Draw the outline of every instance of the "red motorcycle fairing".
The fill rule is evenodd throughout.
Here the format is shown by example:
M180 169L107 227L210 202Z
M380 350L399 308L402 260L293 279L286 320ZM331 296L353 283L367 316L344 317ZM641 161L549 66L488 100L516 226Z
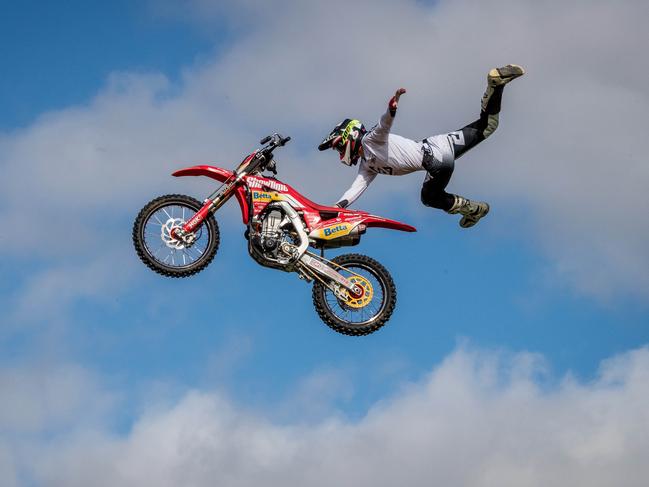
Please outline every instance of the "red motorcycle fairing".
M367 215L362 219L362 223L363 223L368 227L377 227L390 229L409 232L417 232L416 228L410 225L399 222L398 221L372 215Z
M409 232L416 232L415 227L393 220L369 214L368 212L320 205L310 200L298 192L289 185L276 179L265 178L259 175L250 175L243 178L250 191L250 198L253 208L253 214L258 215L271 201L286 201L297 210L302 212L308 231L313 232L322 230L322 238L326 238L330 235L338 235L363 223L367 227L378 227ZM221 182L226 182L234 176L234 172L217 167L206 165L199 165L177 170L172 175L177 177L190 176L205 176ZM244 184L236 188L235 195L241 208L243 223L247 224L249 220L249 206ZM327 237L323 236L328 229ZM348 227L340 229L340 225Z
M378 216L372 215L367 212L359 210L344 209L339 207L326 206L320 205L308 199L289 185L276 179L270 179L256 175L246 177L246 182L251 189L254 214L258 214L266 205L272 201L284 200L288 202L297 210L302 212L308 231L312 232L321 227L335 225L339 223L349 223L355 226L362 223L369 227L379 227L410 232L415 232L416 228L400 222Z

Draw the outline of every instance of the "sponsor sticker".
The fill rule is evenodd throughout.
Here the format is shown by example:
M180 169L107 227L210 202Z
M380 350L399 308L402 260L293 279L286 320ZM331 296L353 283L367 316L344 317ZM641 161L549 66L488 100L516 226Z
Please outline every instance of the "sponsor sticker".
M252 192L252 198L254 202L268 202L272 201L272 197L271 193L256 190Z
M281 201L284 199L282 195L276 192L265 192L256 190L252 192L252 198L254 202L263 203L267 203L273 201Z
M260 179L253 177L248 177L247 182L250 187L260 188L265 187L278 191L283 192L288 192L288 187L285 185L276 181L271 180L267 179Z
M340 224L334 225L320 229L319 232L319 237L323 239L332 239L349 234L353 226L345 223Z

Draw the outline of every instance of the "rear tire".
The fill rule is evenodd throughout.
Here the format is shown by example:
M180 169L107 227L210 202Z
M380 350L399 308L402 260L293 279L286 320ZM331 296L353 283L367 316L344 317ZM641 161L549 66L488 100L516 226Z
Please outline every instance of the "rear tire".
M374 332L386 324L393 312L396 305L396 287L390 274L384 266L377 261L367 256L359 254L344 254L331 259L334 263L371 278L377 282L372 287L380 287L380 303L373 303L377 310L366 319L360 318L358 322L351 321L355 313L360 313L371 305L378 294L379 289L374 290L372 300L365 307L355 310L346 306L335 298L332 291L320 282L315 280L313 287L313 303L321 319L331 328L341 334L352 336L363 336ZM350 318L346 319L342 314L347 314Z
M204 205L197 200L188 196L176 194L160 196L148 203L139 213L133 225L132 236L134 246L137 254L144 264L157 273L165 276L178 278L191 276L203 270L213 259L218 249L220 238L218 225L214 217L211 213L194 232L197 236L196 242L191 246L184 246L165 233L165 226L179 226L194 215Z

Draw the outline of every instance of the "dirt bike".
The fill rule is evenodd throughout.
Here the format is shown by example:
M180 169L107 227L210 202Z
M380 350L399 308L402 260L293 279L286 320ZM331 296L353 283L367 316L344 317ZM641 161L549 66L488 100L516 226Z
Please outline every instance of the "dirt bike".
M175 194L158 197L147 204L139 213L134 223L132 237L138 255L149 268L162 275L172 277L188 277L204 269L214 258L219 245L219 229L214 213L233 196L239 202L250 256L262 266L298 274L299 278L314 283L312 293L314 306L322 320L335 331L348 335L366 335L379 329L388 321L396 305L396 290L391 274L377 261L361 254L343 254L329 260L324 257L325 249L357 245L368 227L379 227L410 232L417 231L414 227L392 220L372 215L366 212L318 205L274 177L277 173L273 152L291 139L274 134L259 141L262 147L247 156L234 171L206 165L193 166L175 171L172 176L205 176L223 183L202 203L192 197ZM319 254L309 251L309 247L320 250ZM268 171L274 175L262 176Z

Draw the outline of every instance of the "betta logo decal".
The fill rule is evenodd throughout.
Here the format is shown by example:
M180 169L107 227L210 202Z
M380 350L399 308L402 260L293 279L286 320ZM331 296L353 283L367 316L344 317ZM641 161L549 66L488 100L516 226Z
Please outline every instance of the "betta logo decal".
M254 191L252 195L253 200L256 202L269 202L273 199L271 193L256 191Z
M271 192L253 191L252 196L253 201L257 203L257 202L261 202L280 201L284 200L284 196L276 192Z
M330 237L345 231L348 229L348 225L344 224L343 224L332 227L324 228L323 231L324 237Z

